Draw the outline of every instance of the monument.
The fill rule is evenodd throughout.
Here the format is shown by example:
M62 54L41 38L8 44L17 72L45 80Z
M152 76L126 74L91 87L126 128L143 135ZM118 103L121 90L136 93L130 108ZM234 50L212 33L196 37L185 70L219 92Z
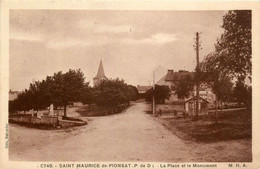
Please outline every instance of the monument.
M52 103L49 108L49 114L50 116L54 116L54 107Z

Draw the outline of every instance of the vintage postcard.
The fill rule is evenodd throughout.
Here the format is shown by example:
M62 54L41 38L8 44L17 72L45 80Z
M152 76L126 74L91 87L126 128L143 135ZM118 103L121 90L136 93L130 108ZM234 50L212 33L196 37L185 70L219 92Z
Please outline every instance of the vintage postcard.
M1 137L0 169L30 169L51 168L55 169L110 168L142 168L146 169L195 168L235 168L260 169L260 143L259 132L260 127L259 102L259 63L260 2L192 1L188 2L172 1L153 1L147 2L111 1L11 1L3 0L1 4Z

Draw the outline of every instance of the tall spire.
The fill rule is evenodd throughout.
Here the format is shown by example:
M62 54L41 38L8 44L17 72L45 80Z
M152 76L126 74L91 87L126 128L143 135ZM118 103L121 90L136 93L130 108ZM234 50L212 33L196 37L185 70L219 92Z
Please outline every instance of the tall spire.
M93 78L93 82L94 86L98 86L103 80L107 80L107 77L105 75L103 66L102 62L102 58L99 65L99 66L97 75Z
M104 68L103 67L102 60L101 58L100 64L98 70L98 72L95 78L104 77L105 77Z

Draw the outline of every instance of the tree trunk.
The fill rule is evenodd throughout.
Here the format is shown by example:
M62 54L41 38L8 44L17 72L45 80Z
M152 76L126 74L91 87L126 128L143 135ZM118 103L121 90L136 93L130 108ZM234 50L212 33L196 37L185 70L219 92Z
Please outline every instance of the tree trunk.
M217 102L217 98L216 96L215 105L215 123L218 123L218 119L217 106L218 100Z
M65 104L64 107L64 117L67 117L66 106Z
M183 99L184 111L184 117L186 117L186 113L185 104L185 99Z

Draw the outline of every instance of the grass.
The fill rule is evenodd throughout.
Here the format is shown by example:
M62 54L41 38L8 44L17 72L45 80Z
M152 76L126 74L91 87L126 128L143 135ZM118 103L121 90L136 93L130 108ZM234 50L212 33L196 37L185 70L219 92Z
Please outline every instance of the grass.
M252 139L252 118L250 110L236 110L238 111L223 112L219 112L219 118L217 124L215 121L215 116L206 116L196 121L194 121L191 117L187 118L179 119L162 119L165 125L170 129L174 131L179 136L187 140L191 139L198 142L213 142L230 140L241 139Z

